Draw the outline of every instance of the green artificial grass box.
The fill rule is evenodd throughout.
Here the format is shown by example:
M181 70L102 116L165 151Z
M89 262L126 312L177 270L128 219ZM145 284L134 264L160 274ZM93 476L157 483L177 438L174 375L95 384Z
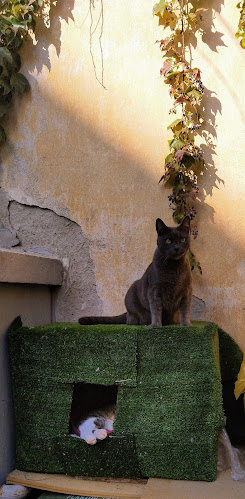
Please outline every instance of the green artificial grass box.
M219 360L219 336L222 340L224 375L228 376L233 367L226 361L232 340L213 323L194 323L193 327L169 326L151 329L146 327L110 325L82 326L72 323L59 323L33 328L23 327L17 319L9 329L9 342L12 370L12 379L16 426L16 440L17 468L24 471L55 473L84 476L133 478L152 477L212 481L216 479L218 442L219 432L224 425L221 378ZM91 447L82 440L69 436L69 418L74 386L78 383L83 383L90 387L93 395L93 388L117 386L117 415L113 435ZM237 367L239 371L240 358L238 354Z

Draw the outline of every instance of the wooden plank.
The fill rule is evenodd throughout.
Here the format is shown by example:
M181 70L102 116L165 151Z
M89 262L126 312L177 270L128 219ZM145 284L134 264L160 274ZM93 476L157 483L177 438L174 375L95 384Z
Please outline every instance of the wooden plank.
M141 499L198 499L221 499L233 497L237 499L245 499L245 483L233 480L231 476L231 471L230 469L221 473L218 473L217 480L213 482L173 480L153 479L149 479L142 494Z
M79 477L73 477L64 475L52 474L41 474L15 470L7 476L6 483L9 484L17 484L48 491L72 495L86 495L90 497L101 497L117 499L136 499L141 498L147 480L105 479L90 479Z

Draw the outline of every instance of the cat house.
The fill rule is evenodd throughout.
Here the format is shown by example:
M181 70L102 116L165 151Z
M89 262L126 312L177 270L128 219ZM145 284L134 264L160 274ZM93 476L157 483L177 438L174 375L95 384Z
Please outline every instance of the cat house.
M240 357L235 367L227 362L226 350L230 350L231 339L213 323L195 323L192 327L168 326L153 329L139 326L111 325L82 326L68 323L58 323L34 328L22 327L19 321L15 321L9 332L9 342L12 370L12 377L16 427L16 447L17 461L16 466L19 470L96 477L116 477L127 478L160 477L164 478L213 481L216 477L218 437L224 422L219 354L222 348L223 376L233 369L237 372L240 366ZM117 403L117 416L112 435L92 446L77 438L69 436L69 418L74 388L78 384L84 384L92 399L103 393L112 391Z

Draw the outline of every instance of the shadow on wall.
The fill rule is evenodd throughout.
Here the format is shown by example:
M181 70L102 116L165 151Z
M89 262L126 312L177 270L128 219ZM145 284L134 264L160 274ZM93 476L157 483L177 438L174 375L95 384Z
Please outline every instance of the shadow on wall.
M38 19L35 31L35 38L37 41L40 52L43 55L38 60L35 56L35 50L30 51L30 58L28 58L28 64L30 72L37 71L37 73L41 73L43 67L46 66L50 71L51 67L51 63L49 55L49 45L54 45L58 57L60 55L61 43L61 27L63 19L67 24L69 20L74 21L72 11L74 7L75 0L68 0L61 2L54 0L50 0L49 25L48 27ZM28 43L32 44L32 40ZM29 42L26 40L25 44Z

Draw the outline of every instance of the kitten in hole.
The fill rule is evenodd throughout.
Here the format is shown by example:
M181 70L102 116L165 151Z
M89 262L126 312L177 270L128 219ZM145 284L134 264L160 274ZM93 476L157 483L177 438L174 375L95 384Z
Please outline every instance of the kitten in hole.
M91 445L96 444L98 440L102 440L106 438L108 434L113 433L113 426L116 416L116 407L117 387L113 385L111 386L96 385L80 383L75 383L70 418L70 435L81 439Z

